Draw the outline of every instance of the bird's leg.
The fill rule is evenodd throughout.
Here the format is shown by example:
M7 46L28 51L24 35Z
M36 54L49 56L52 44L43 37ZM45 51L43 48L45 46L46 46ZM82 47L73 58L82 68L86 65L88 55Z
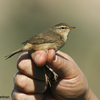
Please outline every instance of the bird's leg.
M55 81L53 82L57 82L58 75L53 71L54 70L50 68L46 65L43 67L45 75L45 81L47 85L49 83L50 88L51 86L50 78L47 76L46 72L45 67L45 66L52 72L54 76L53 80ZM46 51L46 53L48 53L48 49L44 51Z
M46 65L47 68L53 73L54 77L53 81L54 80L56 83L57 81L58 75L53 71L54 70L50 68Z
M50 79L47 75L46 73L45 66L42 68L44 69L45 77L45 82L47 85L48 83L51 88L51 84Z

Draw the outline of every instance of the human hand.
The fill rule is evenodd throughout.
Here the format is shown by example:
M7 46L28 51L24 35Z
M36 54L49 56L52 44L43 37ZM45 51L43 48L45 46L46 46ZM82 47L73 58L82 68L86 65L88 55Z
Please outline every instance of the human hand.
M31 54L31 58L28 53L26 53L22 54L18 60L18 66L19 72L15 75L14 80L15 87L12 93L12 99L15 100L25 100L23 99L30 100L68 100L98 100L91 90L88 84L87 80L82 72L72 58L66 54L59 51L57 52L56 57L54 50L50 49L47 54L44 50L37 51ZM50 88L46 88L48 87L45 83L44 79L43 65L44 67L45 63L57 73L59 77L57 82L52 84ZM52 73L51 72L47 70L49 77L52 77ZM59 54L63 56L62 57L60 56L59 55ZM64 59L65 58L67 59Z

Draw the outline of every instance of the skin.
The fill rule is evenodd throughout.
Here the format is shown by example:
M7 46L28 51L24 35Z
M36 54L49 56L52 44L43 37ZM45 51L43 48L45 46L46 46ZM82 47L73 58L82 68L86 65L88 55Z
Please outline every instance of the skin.
M20 56L17 63L18 70L19 70L14 77L14 88L12 92L12 99L15 100L98 100L98 99L92 91L89 86L86 78L78 66L72 58L68 55L62 52L58 51L55 57L55 51L52 49L50 49L47 54L45 51L41 50L37 51L33 53L25 53ZM46 88L48 87L45 83L44 78L44 74L43 67L45 64L45 63L57 73L59 77L57 82L56 83L52 82L52 84L50 88ZM46 69L49 76L51 78L53 77L52 73ZM63 56L64 57L59 56L59 54ZM67 59L64 59L65 58Z

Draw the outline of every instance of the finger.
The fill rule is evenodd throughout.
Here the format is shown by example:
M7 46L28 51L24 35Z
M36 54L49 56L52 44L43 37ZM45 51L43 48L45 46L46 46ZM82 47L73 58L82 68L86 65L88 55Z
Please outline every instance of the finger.
M37 66L41 68L41 67L45 67L46 73L47 73L49 78L52 78L53 76L53 75L46 66L47 60L47 52L43 51L45 50L40 50L38 51L37 51L31 54L32 59ZM45 75L44 71L43 72ZM48 49L48 51L49 51L49 50ZM44 76L44 78L45 78L45 77Z
M49 50L48 53L48 59L47 57L48 61L47 59L48 66L52 68L60 77L65 78L72 78L78 75L80 71L79 70L78 66L77 65L71 57L66 54L59 51L58 51L56 55L54 55L54 51L53 50ZM59 56L60 55L62 56Z
M19 72L19 73L16 74L14 78L14 80L15 88L20 91L26 93L43 93L47 88L47 86L44 81L42 81L34 79L31 78L26 76Z
M43 100L44 96L43 94L26 94L22 92L20 92L15 89L12 91L12 96L11 94L12 100Z
M44 80L45 79L44 76L44 71L42 67L37 67L36 65L31 58L28 53L24 53L23 55L22 53L17 62L17 67L19 71L32 78L41 79L39 80ZM33 54L34 56L34 53Z
M47 53L43 50L38 50L40 51L36 51L36 52L31 54L31 56L36 65L41 67L42 65L42 67L46 64L47 58Z

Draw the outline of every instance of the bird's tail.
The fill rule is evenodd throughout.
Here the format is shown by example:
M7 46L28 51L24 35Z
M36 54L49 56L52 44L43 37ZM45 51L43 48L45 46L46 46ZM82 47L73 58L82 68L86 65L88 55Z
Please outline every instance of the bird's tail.
M17 50L6 56L5 57L6 60L14 55L23 51L23 48L21 48Z

